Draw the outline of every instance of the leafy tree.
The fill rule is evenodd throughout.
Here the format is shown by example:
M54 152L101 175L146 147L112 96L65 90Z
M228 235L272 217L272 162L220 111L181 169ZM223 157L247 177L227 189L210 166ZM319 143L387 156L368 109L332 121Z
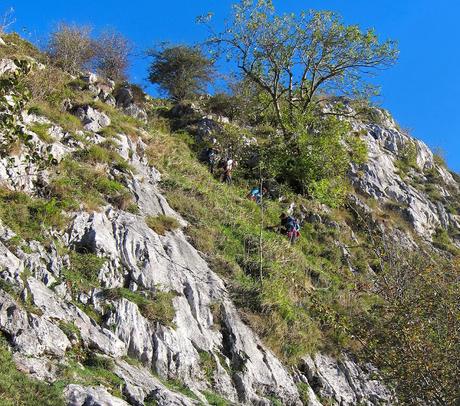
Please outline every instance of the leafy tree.
M196 97L197 94L204 92L208 83L212 81L214 73L214 69L213 62L204 55L201 50L188 46L181 45L168 47L158 50L151 50L147 53L154 59L149 70L149 78L150 82L159 86L163 91L167 92L172 99L177 102Z
M88 26L81 26L74 24L61 23L54 32L51 33L47 51L53 63L65 71L72 74L77 74L82 70L86 68L94 56L94 45L90 35L92 29Z
M319 117L311 114L297 119L300 123L293 137L288 141L280 135L270 134L261 146L261 157L266 172L266 176L275 178L290 185L296 191L310 196L332 207L336 207L342 204L348 190L347 172L352 162L358 164L365 162L367 150L365 144L354 134L350 132L350 127L348 123L333 116Z
M302 114L324 102L329 94L358 97L365 97L376 90L361 79L376 69L392 65L398 55L394 41L380 42L373 30L363 31L356 25L345 26L337 14L327 11L317 11L308 13L277 15L271 0L242 0L239 4L233 5L233 13L222 33L217 33L212 30L208 43L216 47L230 59L236 62L238 68L242 75L256 84L270 99L270 107L274 109L279 126L288 134L298 112ZM208 22L209 18L203 17L201 21Z
M398 395L404 404L419 405L456 405L460 400L460 393L458 382L460 339L460 324L458 302L460 296L459 259L448 260L427 251L423 254L415 254L396 248L393 241L385 248L386 264L384 271L377 276L376 284L381 299L365 317L357 320L355 334L362 341L364 354L378 366L396 389Z

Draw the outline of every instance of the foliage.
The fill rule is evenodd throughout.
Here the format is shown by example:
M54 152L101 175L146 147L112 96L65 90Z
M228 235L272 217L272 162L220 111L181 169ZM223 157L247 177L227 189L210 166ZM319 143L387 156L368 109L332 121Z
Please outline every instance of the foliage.
M406 142L400 149L398 153L398 157L396 161L395 160L395 165L403 176L407 175L411 169L418 169L417 160L417 149L416 144L411 141Z
M228 406L232 403L228 401L222 397L214 393L208 391L204 391L203 393L207 401L210 405L217 406Z
M451 239L446 229L437 228L433 236L433 245L437 248L450 253L453 255L460 255L460 249L453 244Z
M402 401L406 404L418 404L454 405L460 398L460 394L456 379L460 367L458 355L460 336L460 328L458 314L458 299L460 292L458 259L448 261L434 254L424 255L399 251L397 261L393 260L393 266L386 267L385 272L378 277L377 283L383 287L380 293L383 300L373 307L364 319L356 319L357 333L362 341L364 354L376 364L395 388Z
M119 82L127 79L127 71L129 67L129 53L131 52L132 46L128 40L121 34L113 30L104 30L98 37L94 44L95 48L95 61L93 62L98 73L105 77Z
M271 0L243 0L238 4L234 5L232 14L227 24L220 34L212 31L208 43L215 46L237 65L243 77L255 83L269 98L276 114L278 125L286 134L285 118L292 124L296 114L304 114L311 109L311 105L317 105L327 100L323 95L333 93L344 96L367 97L374 90L361 79L372 70L392 65L398 55L394 41L380 43L373 29L363 32L357 25L344 25L340 17L335 13L328 11L303 12L298 15L292 14L277 15ZM287 115L282 110L283 103L286 107ZM210 18L202 18L207 23Z
M168 136L158 133L153 135L146 153L148 158L163 174L163 186L170 204L184 216L189 223L188 232L194 245L205 253L213 269L227 279L232 298L244 314L246 320L271 348L288 363L295 363L298 358L317 349L323 339L319 327L324 324L321 312L311 310L318 306L312 302L312 288L310 272L319 272L328 285L328 291L318 297L318 302L327 303L330 315L343 306L341 289L347 290L348 282L352 287L354 278L342 269L340 249L332 242L338 237L328 230L315 229L304 226L302 239L294 246L290 246L287 240L275 230L284 207L276 201L266 200L264 207L264 222L262 228L262 267L260 257L261 212L258 206L246 198L248 186L245 182L229 187L215 180L197 160L188 145L194 146L192 141L183 135ZM360 306L352 299L346 299L347 307ZM310 205L304 198L297 197L299 205ZM330 336L335 336L330 327ZM216 328L223 328L216 323Z
M214 374L217 368L217 364L212 353L205 351L199 351L200 361L200 367L201 369L204 373L206 380L211 383L213 382Z
M106 261L104 258L99 257L95 254L87 252L82 253L75 251L71 251L69 257L71 265L63 270L63 274L74 292L77 293L83 291L87 292L91 289L98 286L98 279L99 273Z
M30 92L32 100L36 103L42 103L47 102L59 105L62 100L71 95L70 89L67 86L70 77L60 69L49 64L45 69L34 68L29 74L24 77L23 81L25 85Z
M447 168L447 166L445 158L445 152L440 148L435 148L433 152L433 159L436 165L441 166L439 167Z
M301 124L296 128L294 137L288 142L282 137L269 134L261 145L260 150L261 157L260 162L264 176L268 178L275 177L278 181L289 184L296 192L308 195L317 200L332 207L337 207L341 205L349 189L348 185L347 172L351 163L360 164L367 159L367 150L365 144L357 135L350 133L349 125L345 122L331 116L323 118L314 117L304 117Z
M217 115L227 117L232 121L240 117L244 114L241 110L241 102L236 96L225 93L216 93L208 98L205 103L206 110Z
M49 131L51 127L49 124L44 124L34 123L30 128L30 130L36 134L42 141L49 144L54 142L55 141L53 137L49 134Z
M57 229L63 228L67 223L67 219L63 212L63 206L55 199L45 200L32 198L24 193L11 191L7 189L0 189L0 216L3 222L22 238L26 240L33 240L44 241L47 239L45 230L52 228Z
M20 37L19 34L12 32L14 33L3 34L2 37L6 45L0 45L0 57L7 57L11 59L24 59L24 57L33 57L39 61L43 61L43 56L41 52L34 45Z
M188 99L192 99L205 90L207 85L211 82L214 73L213 62L206 57L199 49L182 45L176 46L163 47L161 50L150 50L148 54L154 59L149 68L149 78L150 82L158 86L169 95L171 99L177 102Z
M117 300L121 298L124 298L138 305L141 314L150 321L158 322L163 325L171 327L174 327L173 320L175 316L175 311L172 300L176 296L174 292L166 292L158 290L153 294L150 292L134 292L125 288L116 288L104 291L104 296L110 300Z
M81 384L87 386L97 386L101 385L108 389L111 394L121 398L122 396L120 389L124 381L116 375L112 370L114 365L112 360L96 354L92 352L82 353L79 352L74 354L69 354L70 359L65 367L60 373L58 384L61 386L65 386L71 383Z
M100 206L108 199L115 199L121 195L125 194L127 189L119 182L108 178L105 171L92 165L81 163L69 157L61 161L57 175L51 181L49 188L49 193L51 197L55 197L62 205L70 209L74 209L78 207L79 203L83 203L88 210L93 210Z
M72 24L60 23L55 30L51 33L48 45L47 52L54 64L68 73L75 75L86 68L94 56L94 49L90 34L91 34L91 27Z
M180 227L179 221L175 218L164 215L159 215L155 217L151 216L146 218L146 222L149 227L158 234L163 235L167 232L172 231Z
M29 378L27 375L18 371L12 357L4 338L0 338L0 403L4 406L33 406L39 404L45 406L60 406L64 405L64 401L61 388L54 384L50 385L40 381Z
M47 102L41 102L39 101L31 103L31 104L28 110L28 114L35 114L39 116L43 116L47 118L54 123L58 124L66 131L70 132L74 132L83 128L81 121L75 116L67 112L62 112L58 110L49 103Z
M303 382L299 382L297 385L298 390L299 394L301 400L303 405L309 405L310 389L309 385Z

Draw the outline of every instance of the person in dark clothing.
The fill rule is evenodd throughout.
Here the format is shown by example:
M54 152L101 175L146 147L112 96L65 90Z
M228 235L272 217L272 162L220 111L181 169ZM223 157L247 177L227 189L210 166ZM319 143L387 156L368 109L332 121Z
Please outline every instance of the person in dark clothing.
M217 149L213 147L209 147L206 151L206 161L207 163L211 174L214 174L215 166L216 166L218 153Z
M300 236L300 225L297 219L284 213L282 213L280 217L280 225L281 233L286 235L289 239L293 245Z

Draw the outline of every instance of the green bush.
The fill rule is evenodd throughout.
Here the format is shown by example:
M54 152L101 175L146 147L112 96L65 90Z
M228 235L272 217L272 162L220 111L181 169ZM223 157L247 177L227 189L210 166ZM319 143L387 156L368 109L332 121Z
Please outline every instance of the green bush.
M55 140L49 133L50 125L48 124L40 124L36 123L31 126L30 129L32 131L44 142L49 144L54 142Z
M146 222L149 227L158 234L165 235L169 231L173 231L179 228L180 224L178 220L172 217L164 215L159 215L155 217L150 216L146 218Z
M71 284L72 290L76 293L83 291L88 291L98 286L98 277L99 273L106 261L106 259L99 257L95 254L91 253L81 253L74 251L70 251L70 267L63 270L63 274L65 277L67 282Z
M395 165L399 171L402 176L407 176L407 175L411 169L418 169L417 158L417 148L415 143L411 141L408 141L401 147L398 153L397 160L395 161Z
M78 162L70 158L66 158L59 164L58 173L52 180L50 184L49 191L50 195L54 197L60 201L62 205L72 209L77 209L80 203L84 204L88 210L92 210L96 209L109 199L113 199L126 194L128 191L122 184L115 180L108 179L106 173L100 169L96 168L92 165Z
M208 391L204 391L203 393L206 399L210 405L217 406L230 406L232 403L220 396L214 393Z
M45 200L32 198L26 194L21 192L15 192L4 189L0 189L0 216L4 223L22 238L26 240L34 240L43 241L47 238L44 230L52 228L57 229L61 229L66 225L68 220L63 212L63 205L56 199Z
M154 293L150 292L134 292L125 288L117 288L104 291L104 296L110 300L117 300L121 298L124 298L138 305L139 310L144 317L151 321L156 322L169 327L174 327L173 320L175 316L175 311L172 300L177 295L173 292L166 292L158 290Z

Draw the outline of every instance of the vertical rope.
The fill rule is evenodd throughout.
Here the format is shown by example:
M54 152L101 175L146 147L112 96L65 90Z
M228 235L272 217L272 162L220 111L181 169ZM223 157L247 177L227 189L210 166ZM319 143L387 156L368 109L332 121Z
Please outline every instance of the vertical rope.
M259 177L260 183L259 187L260 197L260 209L261 217L260 224L259 247L259 253L260 251L259 259L260 263L259 264L259 271L260 281L262 284L263 280L263 236L264 218L263 195L263 183L261 163L259 163Z

